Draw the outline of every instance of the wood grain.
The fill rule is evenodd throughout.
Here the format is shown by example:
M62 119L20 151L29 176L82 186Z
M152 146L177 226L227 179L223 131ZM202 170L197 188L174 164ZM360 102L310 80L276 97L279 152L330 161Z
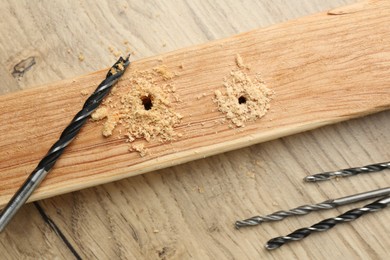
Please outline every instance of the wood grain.
M312 129L321 126L380 111L390 107L390 78L386 77L390 68L390 34L388 34L390 6L388 1L380 1L367 5L357 5L365 10L344 16L330 15L325 13L307 17L268 28L256 30L228 38L134 62L116 88L117 96L125 95L128 90L124 86L132 84L132 73L166 65L167 70L177 72L178 76L173 80L180 102L173 102L172 107L184 117L175 130L184 136L168 143L162 143L158 140L149 142L140 140L134 143L144 143L149 155L141 157L136 153L128 153L128 143L114 135L111 139L102 137L100 124L90 123L86 125L55 167L53 171L31 197L31 201L117 180L170 166ZM85 98L79 92L87 90L90 94L104 76L105 70L89 75L0 97L2 108L0 132L4 133L0 146L3 148L0 157L8 159L0 162L0 206L7 202L25 178L27 172L31 171L68 122L77 111ZM240 54L251 67L249 74L253 77L259 73L275 93L269 114L263 119L248 123L246 127L239 129L229 127L229 122L220 124L225 115L219 112L213 100L215 90L223 89L222 82L236 66L235 55Z
M227 259L308 258L325 259L340 257L347 259L385 259L389 245L386 238L389 230L386 224L389 216L387 211L363 218L353 224L339 227L326 234L313 236L301 243L295 243L272 253L262 250L262 243L273 236L287 233L295 228L315 222L326 216L334 216L338 210L285 221L256 229L237 231L232 228L232 223L238 218L344 195L389 185L389 180L382 174L317 185L305 185L299 180L308 173L388 160L389 156L387 138L390 119L388 111L371 116L280 139L144 175L46 200L40 203L46 212L62 231L81 256L88 258L131 258L160 259L164 258ZM106 2L92 3L67 1L34 5L18 2L2 5L6 24L0 24L1 33L13 41L1 41L1 55L5 58L0 71L8 90L1 86L1 91L5 92L74 76L93 71L112 63L113 57L107 49L108 44L120 49L124 38L137 45L137 58L144 57L241 32L330 8L346 3L338 0L322 1L247 1L240 3L234 1L191 3L174 1L161 4L148 4L132 1L125 10L120 6L110 7ZM39 213L30 204L17 217L5 234L0 235L0 253L15 258L20 258L31 250L30 239L26 234L34 235L37 241L35 251L45 258L52 258L49 250L61 258L68 258L67 251L58 251L59 241L51 238L42 243L40 237L55 237L54 231L37 222L27 222ZM13 66L30 55L37 54L37 63L18 80L11 75ZM77 56L81 49L87 59L80 63ZM25 231L22 235L14 230L20 224ZM122 10L121 19L111 19ZM345 206L339 212L350 208Z

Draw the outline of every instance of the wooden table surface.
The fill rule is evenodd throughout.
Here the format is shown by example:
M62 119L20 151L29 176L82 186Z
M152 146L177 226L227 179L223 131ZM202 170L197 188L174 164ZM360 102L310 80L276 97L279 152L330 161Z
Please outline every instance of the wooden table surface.
M289 218L284 221L247 229L235 230L233 224L235 220L258 214L266 214L274 211L388 186L390 181L386 172L317 184L303 183L302 178L311 173L390 160L389 146L390 110L381 113L261 144L112 183L25 205L0 237L0 254L3 259L37 258L50 259L68 259L80 257L88 259L359 259L384 259L389 253L390 243L389 210L368 215L350 224L342 225L328 232L314 235L301 242L292 243L272 252L264 250L264 243L272 237L287 234L297 228L307 226L325 218L337 215L355 206L362 206L364 202L298 218ZM3 94L95 71L110 66L120 52L133 51L134 60L221 38L355 2L354 0L323 0L232 1L77 1L5 1L1 3L0 42L0 75L2 82L0 93Z

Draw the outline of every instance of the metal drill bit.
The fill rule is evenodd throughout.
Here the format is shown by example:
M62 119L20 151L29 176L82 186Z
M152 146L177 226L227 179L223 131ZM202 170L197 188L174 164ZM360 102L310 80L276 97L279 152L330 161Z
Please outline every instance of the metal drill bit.
M333 178L340 177L345 177L362 174L363 173L368 173L381 171L385 169L390 169L390 162L381 162L383 163L378 163L364 166L360 167L349 168L336 171L325 172L308 176L307 176L303 179L308 182L312 182L328 180Z
M33 192L39 185L54 165L67 146L68 146L78 133L92 112L99 106L103 99L110 91L112 87L124 73L130 63L128 55L125 59L121 57L118 60L111 68L107 74L105 79L102 81L94 92L86 101L82 108L75 116L69 125L63 131L59 139L49 150L45 156L23 184L11 199L0 214L0 232L2 232L8 223L20 208L27 200Z
M286 236L277 237L272 239L268 241L265 247L270 250L278 248L289 242L301 240L308 236L314 232L319 232L326 231L334 227L336 224L348 222L355 220L365 214L378 211L386 207L390 204L390 196L387 196L376 201L363 207L350 210L338 216L333 218L329 218L315 224L310 227L302 228L295 231Z
M390 194L390 187L386 187L388 188L384 188L361 193L339 198L335 199L327 200L320 203L314 204L303 205L286 211L278 211L268 215L264 216L256 216L243 220L235 222L235 226L238 230L241 227L254 226L258 225L264 222L274 221L278 221L282 220L287 217L292 216L306 215L314 211L331 209L340 206L364 200L385 196Z

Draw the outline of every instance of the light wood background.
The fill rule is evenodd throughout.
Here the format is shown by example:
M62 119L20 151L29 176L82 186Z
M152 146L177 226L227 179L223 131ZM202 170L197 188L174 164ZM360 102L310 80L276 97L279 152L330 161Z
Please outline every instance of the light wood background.
M262 245L270 238L286 234L295 229L338 214L352 206L291 219L251 229L234 230L234 220L262 214L390 185L390 179L383 173L318 184L304 184L301 179L309 173L390 160L389 145L390 112L382 113L257 145L178 166L26 205L0 237L0 255L7 259L28 258L70 258L75 257L107 259L281 259L326 259L330 258L359 259L385 259L390 246L388 221L390 216L389 210L366 216L353 223L340 226L327 233L317 234L299 243L293 243L273 252L267 252ZM125 51L129 45L135 51L134 60L227 36L355 2L337 0L263 1L174 1L152 2L136 1L98 2L93 1L29 2L1 3L0 42L0 76L2 80L0 93L7 93L99 70L113 64L115 50ZM15 70L31 66L23 75Z

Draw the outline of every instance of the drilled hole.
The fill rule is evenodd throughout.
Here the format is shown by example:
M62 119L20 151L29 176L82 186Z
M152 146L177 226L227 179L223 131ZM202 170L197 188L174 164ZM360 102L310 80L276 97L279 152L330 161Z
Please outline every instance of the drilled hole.
M241 104L245 104L247 100L244 96L240 96L238 99L238 103Z
M145 96L141 98L142 102L143 105L145 110L149 110L153 107L152 98L149 96Z

